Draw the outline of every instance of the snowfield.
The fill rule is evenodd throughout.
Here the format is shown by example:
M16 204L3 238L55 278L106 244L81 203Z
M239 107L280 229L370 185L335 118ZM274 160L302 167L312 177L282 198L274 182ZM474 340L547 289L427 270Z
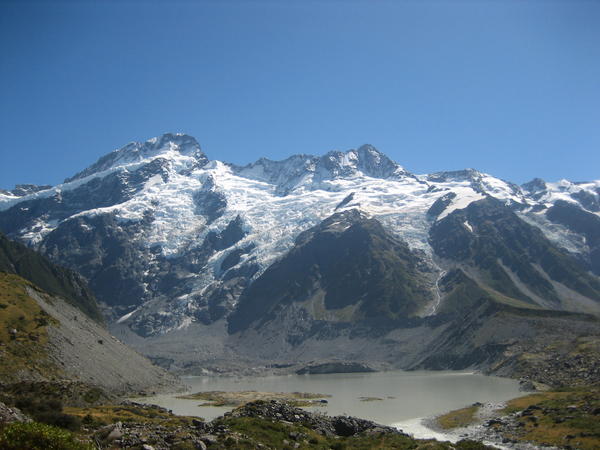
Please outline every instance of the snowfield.
M200 273L188 275L194 278L194 289L176 300L180 311L185 311L193 295L202 296L208 287L220 282L222 261L236 249L251 249L241 255L234 268L253 260L260 268L255 277L292 247L297 235L338 211L355 208L380 221L413 249L420 250L435 264L428 240L429 229L432 222L487 196L492 196L511 205L521 205L516 209L523 219L541 228L547 237L573 253L579 251L586 245L580 238L559 225L548 223L539 212L560 200L576 203L586 209L577 196L599 200L600 182L574 183L564 180L554 183L542 183L529 190L472 169L415 176L369 145L345 152L330 152L323 156L294 155L281 162L264 159L243 167L206 158L196 141L190 136L169 134L140 143L132 143L103 157L95 164L57 186L20 197L10 192L0 193L0 211L26 207L34 200L53 199L60 203L61 197L109 176L135 174L149 167L151 163L160 163L161 171L147 178L140 187L132 188L133 195L113 204L74 210L69 216L56 218L44 213L37 215L19 230L18 238L37 248L50 233L68 222L81 217L112 215L121 223L142 221L151 214L151 226L140 234L132 237L139 246L158 250L164 258L176 258L199 246L210 233L221 233L239 216L246 235L232 246L216 251ZM220 197L224 205L214 220L199 212L196 195L208 192ZM436 201L448 193L457 194L436 218L426 213ZM175 327L185 327L192 320L183 312ZM138 312L139 307L120 318L120 322L128 320ZM465 222L465 228L472 232L471 224Z

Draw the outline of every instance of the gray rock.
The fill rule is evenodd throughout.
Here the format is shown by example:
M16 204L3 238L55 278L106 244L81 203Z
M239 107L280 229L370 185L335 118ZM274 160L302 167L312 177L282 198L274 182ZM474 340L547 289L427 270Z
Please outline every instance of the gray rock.
M216 445L218 442L218 437L214 435L210 434L207 434L200 436L200 440L204 443L208 445Z
M20 411L17 407L10 407L1 402L0 403L0 423L25 422L31 422L31 419Z
M123 437L123 433L122 426L121 422L118 422L112 426L112 429L108 434L105 439L106 441L111 442L117 439L119 439Z

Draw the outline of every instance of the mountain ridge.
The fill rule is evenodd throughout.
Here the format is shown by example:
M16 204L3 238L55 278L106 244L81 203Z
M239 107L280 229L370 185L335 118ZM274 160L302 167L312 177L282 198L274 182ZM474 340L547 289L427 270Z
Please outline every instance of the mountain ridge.
M372 247L355 247L361 238L386 243L376 253L394 255L394 246L407 249L401 259L424 269L414 303L432 315L469 308L468 289L513 306L600 313L595 288L586 289L597 281L599 213L594 211L600 196L600 181L581 183L536 181L520 186L472 169L413 175L368 144L346 152L329 152L322 156L294 155L280 162L264 158L243 167L208 159L193 137L167 134L143 143L135 143L109 154L62 185L17 198L0 193L0 230L42 252L52 260L79 271L94 290L113 329L123 333L122 338L145 344L147 354L157 351L163 339L171 345L186 330L202 339L216 339L218 349L233 341L226 331L228 321L236 322L237 312L260 284L276 285L278 276L268 283L261 281L300 247L308 230L320 228L324 237L336 214L360 217L365 226L341 247L357 250L348 261L333 243L328 256L333 256L332 269L355 259L354 273L377 274L386 259L369 257ZM299 331L293 341L318 336L334 336L347 326L359 328L361 306L350 291L336 303L358 309L346 311L346 326L325 307L323 317L308 312L310 331L299 325L306 311L299 297L307 298L309 289L292 295L293 287L280 283L278 298L291 298L274 317ZM326 273L311 269L314 256L303 258L295 271L314 274L312 280L297 280L300 285L322 288L340 282L341 273L326 281ZM466 278L453 278L457 289L447 289L446 276L458 269ZM524 235L518 253L508 251ZM246 324L228 329L233 335L245 329ZM265 333L278 333L275 324L264 327ZM416 309L400 314L409 322ZM168 358L162 350L154 356Z

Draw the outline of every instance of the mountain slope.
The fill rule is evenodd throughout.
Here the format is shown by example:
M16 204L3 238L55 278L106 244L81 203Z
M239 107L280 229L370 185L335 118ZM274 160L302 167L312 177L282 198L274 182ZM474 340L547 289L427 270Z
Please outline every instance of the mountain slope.
M113 331L149 354L183 368L189 361L235 359L239 336L246 336L250 344L283 338L276 352L299 349L325 339L364 338L364 349L391 329L376 329L383 322L404 336L402 363L413 364L422 346L406 343L413 337L424 345L444 333L455 318L485 303L528 311L546 309L598 313L598 250L600 182L574 183L565 180L550 184L538 179L520 186L471 169L415 176L371 146L319 155L294 155L282 161L259 160L244 167L208 159L191 136L169 134L141 143L132 143L99 159L96 163L55 187L0 194L0 231L42 252L48 258L81 273L94 291ZM362 217L346 229L331 230L331 217ZM397 353L382 345L381 358Z
M177 387L174 379L149 361L111 336L101 322L101 317L94 300L84 282L74 273L56 266L34 251L11 241L0 234L0 355L2 362L0 373L0 383L20 382L25 380L38 381L70 380L108 389L113 392L130 392L135 389Z
M578 207L574 204L563 200L555 201L553 206L547 210L546 217L551 221L555 223L561 224L576 232L585 239L585 243L589 250L588 253L587 263L589 267L596 275L600 275L600 216ZM595 203L591 203L590 207L595 210ZM582 197L587 199L590 197Z
M82 382L86 385L107 389L112 393L124 393L147 389L173 389L177 387L176 380L135 351L127 347L109 334L107 330L99 325L78 309L65 302L62 298L50 296L29 282L16 275L0 273L0 338L3 364L0 370L0 383L22 382L26 380L37 381L51 381L66 380Z
M592 275L574 258L552 244L539 229L524 222L509 208L494 198L489 197L469 204L465 209L455 211L432 225L430 232L430 241L436 255L460 266L482 284L507 297L544 308L600 313L600 280Z
M49 293L62 297L72 305L78 308L94 320L100 323L104 320L98 308L94 297L83 280L76 273L53 264L36 252L19 243L9 240L0 232L0 272L18 275L23 278L28 280Z
M229 318L229 329L232 333L248 327L252 322L273 319L277 309L292 302L305 303L315 318L351 322L367 319L395 319L414 316L423 312L433 299L430 276L425 263L402 242L385 231L377 220L367 218L354 209L345 212L334 214L316 226L300 234L294 246L284 257L273 264L242 293L238 307Z

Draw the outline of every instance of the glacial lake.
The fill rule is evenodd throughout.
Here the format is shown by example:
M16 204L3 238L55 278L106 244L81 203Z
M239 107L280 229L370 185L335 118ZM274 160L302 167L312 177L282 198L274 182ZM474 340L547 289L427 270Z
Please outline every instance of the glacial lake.
M398 426L408 432L420 427L420 419L436 415L477 402L501 402L523 395L519 390L519 382L514 380L466 372L446 371L392 371L388 372L341 374L272 376L256 377L221 377L209 376L185 377L181 380L189 387L188 394L204 391L310 392L330 395L327 405L305 408L332 415L349 415L363 418L387 425ZM232 409L231 407L204 407L199 405L204 400L192 400L176 398L182 393L143 398L144 403L156 404L172 410L175 414L198 416L210 420ZM375 397L383 400L362 401L361 397Z

